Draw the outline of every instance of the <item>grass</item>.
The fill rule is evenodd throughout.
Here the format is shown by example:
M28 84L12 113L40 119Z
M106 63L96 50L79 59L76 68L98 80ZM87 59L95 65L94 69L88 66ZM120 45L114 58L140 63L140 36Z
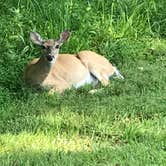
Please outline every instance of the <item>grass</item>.
M0 61L0 151L0 165L4 166L13 165L87 165L109 165L114 166L125 165L166 165L166 103L166 75L165 73L166 67L165 63L166 59L166 15L164 6L166 2L162 0L160 2L153 0L144 1L140 0L104 1L85 1L73 0L59 1L43 0L39 1L35 0L26 0L22 1L8 0L2 1L0 3L1 14L0 19L1 23L0 28L0 41L1 45L0 52L1 56ZM40 50L29 41L29 32L34 30L42 34L42 36L47 38L56 37L65 29L69 29L73 32L69 41L63 45L61 52L68 52L73 53L85 49L93 50L105 56L117 66L125 77L125 81L114 79L110 79L110 85L94 95L88 93L90 86L84 87L77 90L68 90L62 95L56 94L52 96L48 96L47 92L40 93L27 87L23 82L22 77L25 64L30 60L40 55Z

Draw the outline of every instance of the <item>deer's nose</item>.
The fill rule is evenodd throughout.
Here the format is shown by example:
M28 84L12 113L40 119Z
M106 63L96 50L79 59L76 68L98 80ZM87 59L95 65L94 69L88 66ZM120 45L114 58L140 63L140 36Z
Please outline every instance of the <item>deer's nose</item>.
M47 55L47 59L48 61L52 61L54 58L55 57L51 55Z

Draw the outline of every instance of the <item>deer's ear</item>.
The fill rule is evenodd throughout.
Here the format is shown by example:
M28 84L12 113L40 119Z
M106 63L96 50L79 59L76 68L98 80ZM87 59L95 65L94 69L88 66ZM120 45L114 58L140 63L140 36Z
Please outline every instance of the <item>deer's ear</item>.
M43 45L44 40L42 39L40 35L36 32L30 32L30 37L33 43L34 43L38 45Z
M63 32L60 34L60 39L59 39L61 43L62 43L68 39L70 35L70 32L67 30Z

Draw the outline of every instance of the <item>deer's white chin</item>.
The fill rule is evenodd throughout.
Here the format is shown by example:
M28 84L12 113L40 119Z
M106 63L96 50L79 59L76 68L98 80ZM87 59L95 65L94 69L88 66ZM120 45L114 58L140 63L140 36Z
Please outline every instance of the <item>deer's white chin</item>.
M54 57L54 59L53 57L51 61L48 61L49 65L51 66L55 64L57 57Z
M50 55L52 59L52 60L49 61L49 63L51 66L54 65L57 59L59 52L59 50L55 50L57 51L51 53Z

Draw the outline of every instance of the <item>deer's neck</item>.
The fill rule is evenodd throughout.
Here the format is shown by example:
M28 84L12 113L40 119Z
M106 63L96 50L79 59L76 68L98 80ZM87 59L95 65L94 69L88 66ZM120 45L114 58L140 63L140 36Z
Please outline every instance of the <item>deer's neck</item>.
M41 72L39 73L42 74L44 77L44 75L47 76L50 72L53 66L53 63L50 63L43 55L38 61L36 64L36 65L38 69L37 71Z

